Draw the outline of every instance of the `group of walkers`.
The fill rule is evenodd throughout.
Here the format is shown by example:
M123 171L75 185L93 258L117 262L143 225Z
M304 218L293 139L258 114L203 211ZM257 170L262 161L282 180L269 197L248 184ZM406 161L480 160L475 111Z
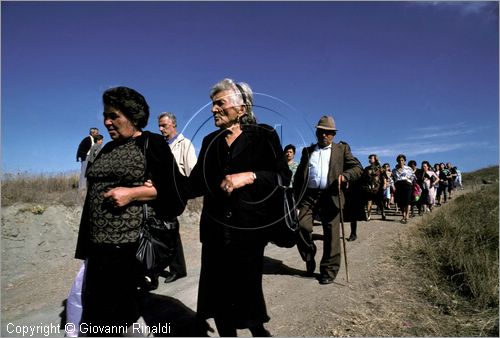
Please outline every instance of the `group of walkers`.
M396 212L400 211L402 216L401 223L406 224L409 217L413 217L417 211L419 216L426 212L431 212L433 208L447 202L452 196L453 191L457 188L463 189L461 173L457 167L453 167L451 163L437 163L432 167L428 161L423 161L418 169L416 160L411 160L406 165L406 157L403 153L396 157L397 164L392 171L389 162L381 165L376 154L370 154L369 159L370 165L364 168L363 174L359 183L363 192L363 196L366 201L366 220L371 221L372 205L375 204L382 216L382 220L386 220L386 212L394 202Z
M268 125L258 123L253 108L253 91L247 83L224 79L210 88L211 112L217 130L204 137L197 161L192 143L176 130L176 117L171 113L163 113L157 118L161 135L145 131L150 112L145 98L133 89L125 87L110 88L103 93L104 125L112 139L88 160L91 151L84 146L78 152L86 182L86 196L82 214L75 257L84 261L68 299L81 293L82 311L73 320L77 329L80 323L98 328L86 331L86 335L130 335L133 325L141 316L138 301L140 292L157 288L159 275L170 283L186 275L182 244L178 235L176 257L168 272L152 273L144 270L136 258L141 227L146 213L180 227L177 218L184 210L187 200L202 196L203 204L200 220L201 264L196 315L199 324L213 317L220 336L237 336L237 329L249 328L253 336L271 336L263 324L269 321L262 285L262 275L265 246L271 241L269 226L284 210L274 197L280 185L292 187L297 203L296 207L300 229L297 238L297 249L305 264L305 275L316 279L323 285L333 283L341 266L340 218L342 209L346 210L346 218L358 219L354 211L361 200L353 192L357 190L383 211L393 191L406 223L410 208L413 181L428 187L439 183L440 179L433 182L431 176L440 177L443 169L434 176L429 169L418 171L406 166L405 155L398 156L398 166L392 171L379 163L376 155L370 155L370 167L364 170L346 142L333 142L338 130L332 116L321 116L316 126L316 140L311 146L303 149L299 163L294 163L295 146L289 145L283 151L276 131ZM323 252L317 276L315 256L317 249L313 239L313 224L319 220L323 228ZM95 143L95 130L90 131L93 139L82 143Z

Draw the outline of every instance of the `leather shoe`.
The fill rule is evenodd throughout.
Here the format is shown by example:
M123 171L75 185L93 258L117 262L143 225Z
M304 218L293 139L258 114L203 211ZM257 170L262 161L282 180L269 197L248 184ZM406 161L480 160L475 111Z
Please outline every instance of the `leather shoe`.
M353 234L351 234L349 238L348 237L347 241L355 241L357 238L357 236Z
M325 284L329 284L333 283L334 279L328 275L324 274L322 274L319 279L319 283L324 285Z
M139 283L139 288L140 286L141 291L147 292L156 290L158 287L158 276L156 275L152 275L150 276L143 276Z
M164 275L165 278L164 283L169 283L173 282L178 279L182 278L186 276L186 274L181 274L174 272L169 272L169 273Z
M306 262L306 271L308 275L313 275L316 268L316 263L313 257L312 259Z

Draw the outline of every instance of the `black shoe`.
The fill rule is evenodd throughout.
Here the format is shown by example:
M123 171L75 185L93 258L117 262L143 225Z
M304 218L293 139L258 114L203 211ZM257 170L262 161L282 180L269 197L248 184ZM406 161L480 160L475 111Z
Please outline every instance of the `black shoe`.
M351 234L349 238L348 237L347 241L354 241L358 238L357 237L355 234Z
M169 283L173 282L178 279L182 278L186 276L186 274L181 274L174 272L170 272L167 274L166 272L163 276L165 277L164 283Z
M313 257L312 259L306 262L306 269L307 275L313 276L311 275L313 275L316 268L316 263Z
M319 279L319 283L323 285L328 284L329 284L333 283L334 279L328 275L324 274L322 274Z
M139 283L139 287L141 291L149 292L150 291L156 290L158 287L158 276L144 276Z

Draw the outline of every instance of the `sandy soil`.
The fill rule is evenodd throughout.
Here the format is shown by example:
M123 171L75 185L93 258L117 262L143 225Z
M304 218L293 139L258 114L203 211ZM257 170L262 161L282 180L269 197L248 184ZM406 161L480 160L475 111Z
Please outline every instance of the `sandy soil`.
M407 271L398 264L397 247L407 239L408 229L427 216L412 219L405 226L399 223L400 216L391 213L386 221L380 221L380 215L372 215L371 222L358 222L358 241L347 242L349 281L343 264L334 284L320 285L315 277L305 277L305 265L301 260L296 248L285 249L269 244L265 250L264 289L268 310L271 320L266 326L275 336L415 336L414 328L426 324L418 322L418 308L424 306L415 295L415 280L418 285L418 271ZM11 332L13 328L29 325L59 325L62 302L66 297L80 264L73 256L81 209L59 206L48 207L43 214L33 214L31 205L17 204L2 210L1 336L22 336ZM198 214L186 212L180 219L182 237L188 269L188 276L170 284L164 284L161 278L159 289L144 297L144 306L147 310L143 316L148 325L154 321L170 323L171 335L180 336L193 334L194 320L200 265L201 245L198 240ZM321 225L315 228L318 250L317 263L322 252ZM208 321L209 336L217 335L213 321ZM250 336L249 330L240 330L239 335ZM62 332L52 332L49 336L63 336ZM351 228L346 224L346 237Z

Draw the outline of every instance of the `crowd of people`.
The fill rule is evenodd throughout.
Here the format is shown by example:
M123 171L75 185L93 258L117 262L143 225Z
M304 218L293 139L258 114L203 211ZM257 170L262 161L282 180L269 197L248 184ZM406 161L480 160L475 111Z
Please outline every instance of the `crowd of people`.
M197 160L192 142L177 131L177 119L173 113L165 112L158 116L159 134L143 131L149 119L149 107L144 97L133 89L125 87L110 88L103 93L104 125L112 140L101 147L103 138L95 127L78 147L77 160L82 162L80 189L86 192L75 256L84 261L68 296L68 320L78 328L78 323L91 323L95 326L129 327L139 319L138 298L140 293L157 289L159 276L169 284L187 275L177 216L182 213L189 198L204 197L200 220L201 264L196 315L200 323L213 318L220 336L237 336L237 329L249 328L253 336L272 336L263 325L270 320L266 307L262 283L264 248L270 241L268 227L281 208L271 196L281 184L292 188L297 202L296 210L300 227L297 238L298 253L305 263L306 275L317 279L321 285L333 284L341 265L341 246L340 225L342 213L352 226L359 220L371 220L372 205L376 205L386 220L385 211L395 202L402 214L402 223L406 223L415 206L420 214L449 199L455 186L461 186L460 173L457 168L440 164L437 171L424 161L420 170L412 160L406 166L406 156L399 155L393 171L387 163L381 166L376 154L369 155L369 166L364 168L345 142L333 142L338 131L333 116L321 116L316 126L316 138L311 146L303 148L299 163L294 160L296 147L288 144L283 150L278 135L272 127L258 122L253 109L253 91L247 83L224 79L210 88L211 112L217 130L204 137ZM140 230L144 220L144 208L157 218L175 223L177 231L176 254L167 271L151 273L140 266L136 258ZM312 236L314 222L320 222L323 229L323 252L319 267L319 275L315 275L317 249ZM354 227L349 240L357 239ZM416 186L420 187L419 198L415 198ZM78 330L66 334L78 335Z

